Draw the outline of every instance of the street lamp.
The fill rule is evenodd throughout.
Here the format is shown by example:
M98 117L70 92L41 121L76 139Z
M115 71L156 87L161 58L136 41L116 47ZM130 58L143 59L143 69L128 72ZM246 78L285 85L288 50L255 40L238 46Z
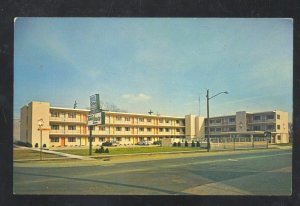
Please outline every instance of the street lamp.
M38 120L38 124L40 132L40 160L42 160L42 128L44 124L44 122L42 118Z
M212 96L213 97L209 97L209 89L207 89L207 96L206 94L207 102L207 150L209 153L210 149L210 130L209 125L210 127L209 111L209 100L223 93L225 94L229 94L228 93L227 91L224 91Z

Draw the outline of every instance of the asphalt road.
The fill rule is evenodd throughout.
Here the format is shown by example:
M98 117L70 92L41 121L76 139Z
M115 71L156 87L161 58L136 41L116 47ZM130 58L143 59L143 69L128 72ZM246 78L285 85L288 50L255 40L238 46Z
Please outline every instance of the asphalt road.
M246 151L242 153L237 153L219 152L207 154L198 154L194 157L190 157L122 163L105 162L105 164L101 164L101 160L97 160L98 163L90 166L77 164L71 166L61 167L39 167L35 165L35 167L14 165L14 180L13 185L14 194L70 194L81 195L85 194L108 195L188 195L287 195L291 195L292 163L292 153L291 149L272 149L264 150Z

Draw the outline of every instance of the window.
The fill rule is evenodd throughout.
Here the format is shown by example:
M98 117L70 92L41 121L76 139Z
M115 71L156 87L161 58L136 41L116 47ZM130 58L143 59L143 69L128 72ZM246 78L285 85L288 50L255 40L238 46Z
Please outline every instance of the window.
M168 132L171 130L168 128L165 129L167 133Z
M253 130L255 131L259 131L260 130L260 126L253 126Z
M235 118L231 117L233 118L229 118L229 122L235 122Z
M147 140L150 141L151 141L151 137L147 137Z
M130 131L130 127L125 127L125 131Z
M159 123L163 123L163 119L159 119Z
M179 120L176 120L176 124L179 124Z
M253 120L261 120L261 116L253 116Z
M125 121L130 121L130 117L125 117Z
M121 127L116 127L116 131L121 131Z
M267 119L274 119L274 114L269 114L271 115L267 115L266 118Z
M74 137L69 137L68 140L68 142L76 142L76 138Z
M176 132L180 132L180 128L179 130L177 127Z
M280 130L280 125L277 125L277 129Z
M102 142L104 141L104 138L103 137L99 137L99 141Z
M103 126L99 126L99 131L105 131L105 127Z
M120 116L116 116L116 120L119 121L123 120L122 119L122 117Z
M216 122L217 123L221 123L221 119L217 119Z
M235 127L231 127L230 126L229 131L233 132L231 131L236 131L236 128Z
M159 128L159 132L163 132L163 128Z
M280 119L280 115L278 113L277 118L278 119Z
M59 117L59 112L51 112L51 117Z
M76 113L68 113L68 117L71 118L76 118Z
M121 137L117 137L116 139L117 141L121 141Z
M149 118L148 117L147 122L151 122L151 119Z
M144 131L144 128L140 127L142 128L139 128L139 131Z
M274 129L274 125L267 125L267 130L273 130Z
M147 132L151 132L152 129L151 128L147 128Z
M93 136L92 141L93 142L95 142L95 138Z
M89 126L89 130L95 131L93 130L95 130L95 126ZM70 130L70 129L69 128L69 130Z
M59 142L59 137L51 137L50 140L52 142Z
M221 128L216 128L216 132L221 132Z
M59 125L51 125L51 130L59 130Z
M167 123L169 123L169 120L164 121Z
M279 134L277 137L277 140L281 140L281 136Z
M144 118L139 118L140 123L141 122L144 122Z
M215 128L210 128L210 132L215 132Z
M68 128L68 130L76 130L76 125L69 125Z

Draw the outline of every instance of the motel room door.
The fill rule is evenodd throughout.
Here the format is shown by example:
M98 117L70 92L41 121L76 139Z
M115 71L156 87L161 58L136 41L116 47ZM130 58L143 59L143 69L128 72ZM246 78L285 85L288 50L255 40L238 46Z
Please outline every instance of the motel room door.
M65 137L61 137L61 146L64 147L65 145Z

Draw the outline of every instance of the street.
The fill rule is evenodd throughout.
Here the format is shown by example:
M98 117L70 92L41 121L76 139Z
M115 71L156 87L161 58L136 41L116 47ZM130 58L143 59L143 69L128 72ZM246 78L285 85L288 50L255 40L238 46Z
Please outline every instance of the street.
M77 163L70 166L60 167L52 166L44 167L44 165L31 167L16 163L14 163L14 182L13 186L14 194L69 194L82 195L86 194L105 195L197 195L291 195L292 167L292 149L265 149L263 150L254 150L238 152L223 152L201 153L191 157L187 157L120 163L115 163L111 161L96 160L90 165Z

